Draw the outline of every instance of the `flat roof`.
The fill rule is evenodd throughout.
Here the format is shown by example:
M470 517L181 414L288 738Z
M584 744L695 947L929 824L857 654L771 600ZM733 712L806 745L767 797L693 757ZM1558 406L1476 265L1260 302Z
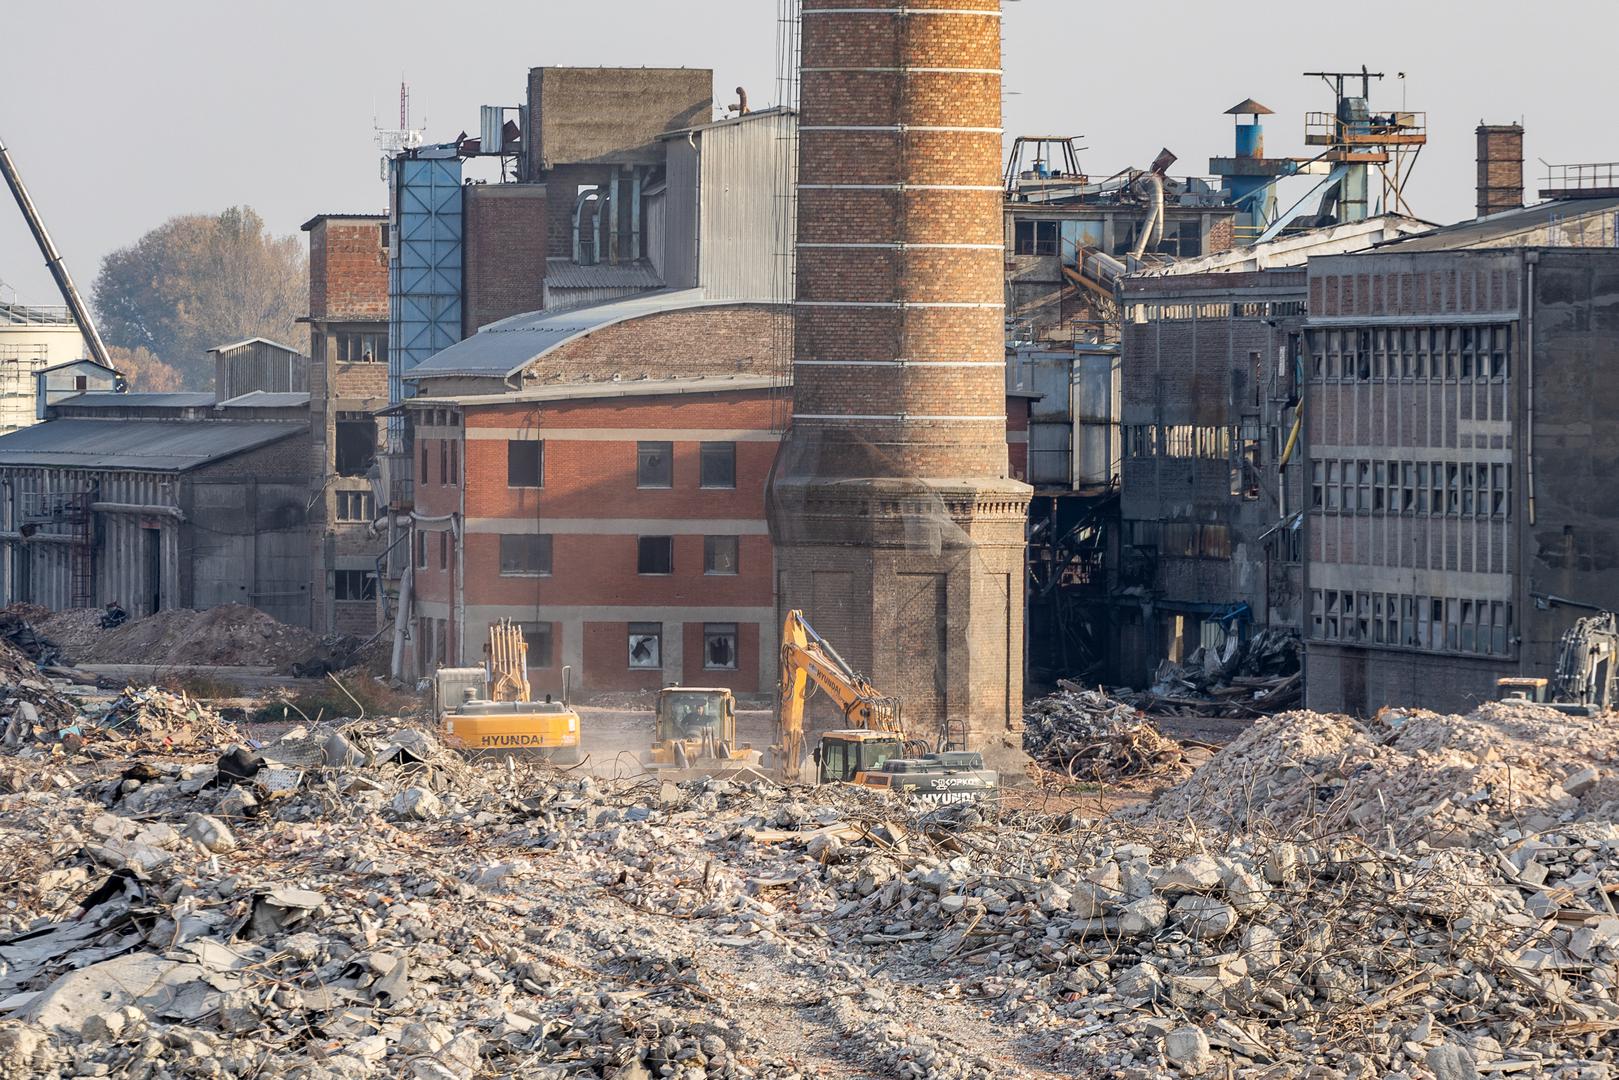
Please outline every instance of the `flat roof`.
M331 220L359 220L364 221L377 220L386 221L390 216L385 212L360 212L358 213L322 213L314 216L300 226L301 231L309 231L320 222Z
M80 418L50 420L0 436L0 466L32 466L177 472L189 470L242 452L265 446L307 431L307 424L280 421L181 420L177 419L147 420Z
M502 378L513 376L566 342L606 327L640 317L712 306L733 306L750 302L731 299L710 299L704 289L662 289L604 303L556 313L536 312L521 314L490 324L472 336L442 350L402 374L405 380L456 376Z
M255 390L218 403L217 408L249 407L258 408L287 408L307 406L312 398L308 392L273 392L261 390Z
M480 405L644 396L680 395L768 389L791 386L791 380L762 376L729 375L701 377L560 383L538 386L520 391L497 394L435 395L414 397L402 403L408 407L428 407L436 405Z

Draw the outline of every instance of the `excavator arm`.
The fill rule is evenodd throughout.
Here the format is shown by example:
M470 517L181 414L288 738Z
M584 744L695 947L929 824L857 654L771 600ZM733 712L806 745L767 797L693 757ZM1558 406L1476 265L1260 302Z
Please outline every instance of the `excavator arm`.
M796 780L804 746L804 714L807 700L818 688L842 711L848 727L896 732L903 738L899 700L879 693L865 678L857 673L809 624L800 610L792 610L787 613L782 629L778 715L778 751L781 771L787 778Z

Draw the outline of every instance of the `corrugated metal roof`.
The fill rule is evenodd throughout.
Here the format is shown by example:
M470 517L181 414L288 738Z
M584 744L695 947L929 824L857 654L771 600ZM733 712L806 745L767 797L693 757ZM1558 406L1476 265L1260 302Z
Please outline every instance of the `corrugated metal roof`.
M511 376L557 347L574 338L629 319L674 311L737 303L733 301L709 299L702 289L661 290L607 303L557 313L535 312L518 315L485 326L476 334L442 350L403 374L406 380L452 376L464 376L493 378Z
M261 343L267 344L293 355L304 355L300 349L264 337L255 337L236 342L211 348L207 352L212 354L235 350L252 344Z
M579 382L550 384L504 394L439 395L413 398L406 402L408 406L431 406L435 404L467 405L576 400L605 398L715 393L767 389L777 387L790 388L791 383L770 377L744 375L619 381Z
M566 258L548 259L544 283L546 288L629 288L662 289L665 283L647 263L579 265Z
M138 407L190 408L211 407L215 402L215 395L211 393L191 392L131 392L87 391L62 399L53 404L60 405L70 405L76 408L97 408L120 409Z
M0 437L0 466L32 466L163 471L183 471L291 437L308 430L305 424L273 421L171 420L118 420L87 418L49 420Z
M1607 198L1556 200L1495 214L1488 217L1440 227L1413 237L1393 240L1378 247L1402 252L1451 250L1511 237L1516 233L1532 231L1558 221L1567 223L1596 214L1603 214L1619 209L1619 197Z
M247 407L258 408L286 408L303 406L309 404L311 395L307 392L272 392L261 390L255 390L218 403L219 408Z

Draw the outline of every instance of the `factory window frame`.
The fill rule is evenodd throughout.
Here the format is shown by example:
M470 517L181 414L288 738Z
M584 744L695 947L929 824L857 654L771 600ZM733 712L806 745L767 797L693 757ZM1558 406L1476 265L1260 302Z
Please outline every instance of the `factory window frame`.
M428 551L427 534L419 529L416 533L416 565L418 569L426 569L428 565Z
M710 623L703 626L704 641L703 666L705 670L735 670L738 666L738 629L736 623Z
M446 439L449 446L449 477L448 484L454 486L460 484L459 451L459 442L454 439Z
M1501 464L1490 465L1491 476L1491 493L1490 516L1496 518L1506 518L1509 504L1508 489L1509 466Z
M700 487L710 489L734 489L736 485L736 444L732 442L701 442L700 447Z
M1337 512L1342 508L1341 495L1341 463L1335 460L1327 462L1326 500L1325 509L1332 512Z
M420 475L417 481L425 486L429 477L429 440L423 439L420 442Z
M637 489L672 489L672 441L642 441L637 443Z
M739 537L722 535L704 536L704 574L710 576L733 576L739 574Z
M1312 509L1325 509L1326 470L1324 461L1313 461L1312 466Z
M1459 463L1450 462L1445 464L1444 470L1446 491L1445 508L1445 516L1459 516L1461 504L1461 471Z
M542 488L544 484L544 440L508 440L507 445L507 488Z
M449 559L449 533L447 530L439 533L439 568L442 572L448 569Z
M1325 624L1324 613L1324 596L1322 590L1311 590L1312 637L1319 639L1324 637Z
M502 534L499 538L500 566L499 575L504 576L549 576L552 572L552 536L548 534Z
M628 652L628 666L633 669L658 669L662 668L661 645L663 627L662 623L629 623L627 636Z
M518 624L526 646L526 667L531 668L549 668L553 666L554 623L549 622L527 622Z
M334 599L338 601L367 601L375 599L376 579L374 572L351 569L339 569L334 571Z
M1060 254L1060 223L1055 221L1019 220L1014 223L1014 253L1018 255L1038 255L1048 256Z
M637 549L637 573L641 575L668 575L674 572L674 551L673 536L644 536L638 538Z
M373 494L367 491L337 491L335 495L336 521L348 523L367 523L373 520Z
M349 477L363 477L374 463L376 452L376 429L373 421L367 417L363 419L339 419L335 420L334 445L334 468L338 475Z
M369 332L337 331L335 335L336 351L336 359L341 362L349 362L386 363L388 356L388 337L386 332Z
M1325 593L1324 604L1324 637L1328 640L1337 640L1339 635L1339 626L1338 607L1339 593L1328 589Z
M1461 463L1460 468L1460 477L1459 481L1460 491L1460 515L1467 517L1474 516L1475 502L1475 470L1472 463Z
M451 484L450 469L449 439L439 439L439 461L440 471L439 482L442 487Z

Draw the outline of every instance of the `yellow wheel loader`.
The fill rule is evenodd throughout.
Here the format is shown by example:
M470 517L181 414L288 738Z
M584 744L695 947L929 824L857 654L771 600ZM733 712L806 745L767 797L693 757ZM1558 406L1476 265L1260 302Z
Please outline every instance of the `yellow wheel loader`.
M656 702L654 744L642 760L643 768L664 778L677 781L721 774L739 769L760 766L761 752L736 741L736 701L729 688L671 686L660 690Z

